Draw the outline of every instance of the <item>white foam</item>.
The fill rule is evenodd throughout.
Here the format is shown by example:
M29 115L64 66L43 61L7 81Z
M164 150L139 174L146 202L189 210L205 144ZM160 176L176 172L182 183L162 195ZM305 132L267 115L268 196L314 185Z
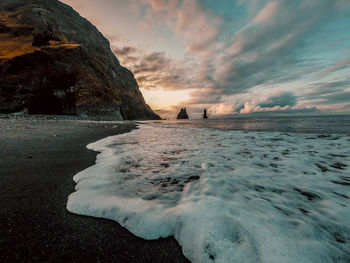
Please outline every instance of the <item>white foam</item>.
M89 145L88 148L100 152L95 165L77 174L73 179L77 184L75 192L68 197L67 209L74 213L113 219L136 235L146 239L154 239L174 235L182 247L184 255L193 262L350 262L350 255L350 198L349 190L350 136L319 137L305 134L286 134L265 132L223 131L219 130L173 127L155 123L143 125L130 133L109 137Z

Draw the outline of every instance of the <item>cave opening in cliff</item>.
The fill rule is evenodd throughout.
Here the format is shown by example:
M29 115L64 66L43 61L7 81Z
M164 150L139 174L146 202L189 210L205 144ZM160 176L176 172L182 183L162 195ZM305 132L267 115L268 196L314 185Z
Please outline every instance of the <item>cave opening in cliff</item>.
M41 93L36 96L28 106L28 114L35 114L56 115L76 115L75 106L75 96L72 94L66 94L63 98L52 93L47 92Z
M51 72L45 73L46 77L40 80L39 84L39 88L36 90L34 98L31 101L28 107L29 114L61 115L76 115L76 96L74 91L72 87L74 87L76 82L77 77L77 73L74 71L70 72L66 72L59 74L55 74Z

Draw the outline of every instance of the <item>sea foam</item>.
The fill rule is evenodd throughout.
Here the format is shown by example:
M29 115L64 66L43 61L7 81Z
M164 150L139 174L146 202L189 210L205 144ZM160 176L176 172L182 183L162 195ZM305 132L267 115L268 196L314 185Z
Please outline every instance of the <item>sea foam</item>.
M89 149L100 152L97 157L96 164L75 175L76 191L69 196L67 209L73 213L113 219L136 235L146 239L156 239L160 237L174 236L182 247L184 255L193 262L350 262L350 169L350 137L346 135L317 135L267 132L224 131L220 130L178 127L169 127L161 123L144 124L138 129L126 134L109 137L88 145Z

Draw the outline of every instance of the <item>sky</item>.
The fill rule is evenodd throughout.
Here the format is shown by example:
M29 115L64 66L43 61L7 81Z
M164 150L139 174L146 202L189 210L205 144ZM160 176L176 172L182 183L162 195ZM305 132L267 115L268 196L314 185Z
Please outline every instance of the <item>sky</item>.
M187 107L190 117L198 118L205 107L212 117L254 114L350 114L350 0L344 0L139 0L63 0L96 26L110 42L111 48L123 66L128 68L133 72L147 103L164 118L174 118L181 107Z

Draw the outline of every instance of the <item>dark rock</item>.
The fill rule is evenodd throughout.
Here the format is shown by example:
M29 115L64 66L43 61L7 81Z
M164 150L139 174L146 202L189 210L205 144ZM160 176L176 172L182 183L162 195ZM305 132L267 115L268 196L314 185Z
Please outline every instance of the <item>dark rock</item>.
M346 166L348 165L344 164L338 162L333 164L330 166L336 169L344 170L344 168L348 167Z
M301 208L298 209L304 214L307 215L310 213L308 210Z
M197 180L201 179L200 178L200 176L196 175L195 175L188 177L186 180L186 182L191 182Z
M298 188L294 188L294 190L298 192L302 195L306 197L308 200L313 201L315 199L320 199L320 195L319 197L317 194L305 191L302 190Z
M315 163L315 164L321 171L325 173L326 172L330 171L327 167L322 165L318 163Z
M90 22L83 18L70 7L56 0L1 0L0 9L0 113L9 113L22 111L26 107L30 114L55 114L76 115L116 120L121 119L160 119L145 102L137 83L132 73L121 65L112 52L108 41Z
M46 46L50 45L50 40L59 41L61 41L58 39L53 37L49 37L51 36L47 34L43 34L39 35L35 35L33 38L32 46L38 46L36 47Z
M346 181L339 181L331 180L332 183L346 186L350 186L350 182Z
M207 114L207 110L205 108L203 114L203 119L207 119L208 118Z
M177 119L189 119L186 108L181 108L181 109L177 116Z
M21 109L23 110L19 112L15 112L11 114L9 115L11 116L23 116L28 114L28 109L27 108L23 108L25 109Z

